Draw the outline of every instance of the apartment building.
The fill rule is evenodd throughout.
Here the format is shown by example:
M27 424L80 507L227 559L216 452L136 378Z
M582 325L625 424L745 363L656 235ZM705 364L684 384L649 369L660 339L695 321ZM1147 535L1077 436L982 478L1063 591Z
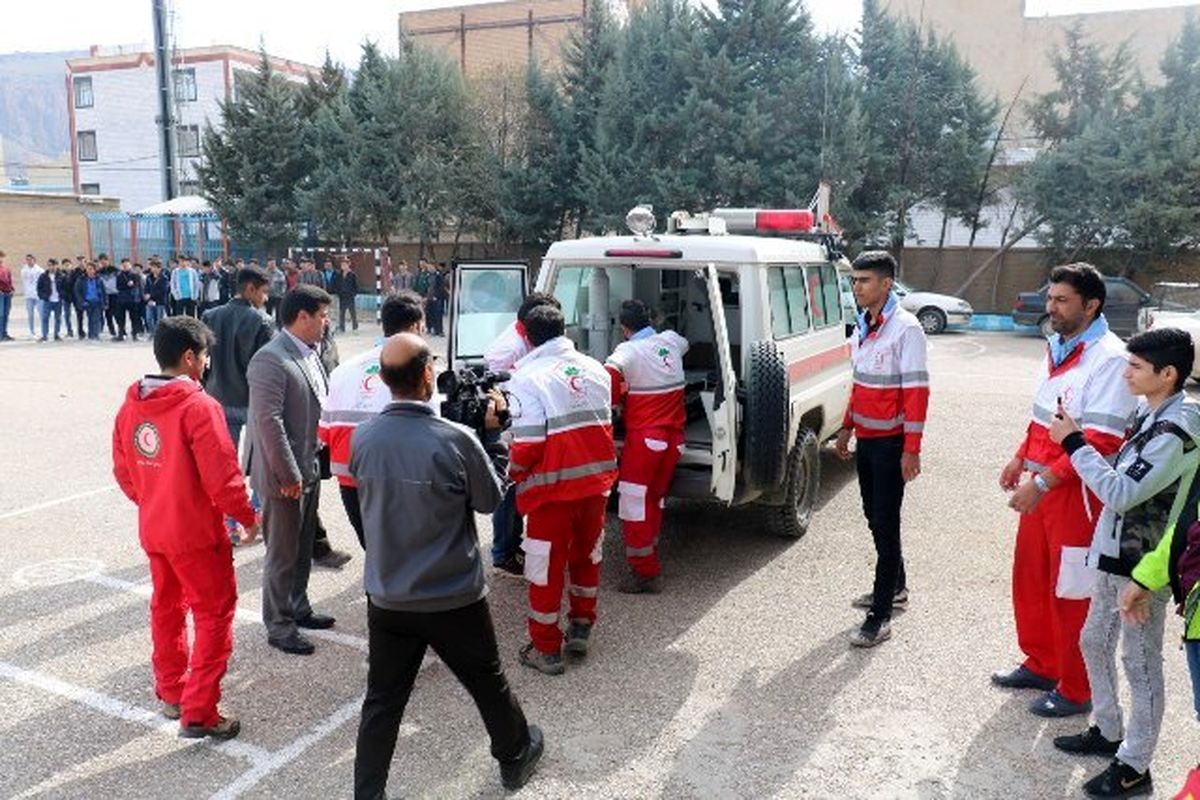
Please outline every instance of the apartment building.
M70 126L72 175L76 193L119 198L122 211L136 211L164 200L162 185L162 157L158 124L159 111L154 53L148 52L105 54L94 47L88 57L67 60L67 98ZM207 124L220 125L219 103L236 97L241 75L255 71L261 58L257 52L229 46L177 50L172 60L179 190L180 195L198 194L197 166L201 158L201 136ZM284 59L268 57L275 72L299 83L318 68Z

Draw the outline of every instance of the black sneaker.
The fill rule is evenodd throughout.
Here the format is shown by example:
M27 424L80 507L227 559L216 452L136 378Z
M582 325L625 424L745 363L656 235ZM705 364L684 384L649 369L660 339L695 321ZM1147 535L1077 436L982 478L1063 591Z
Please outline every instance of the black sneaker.
M527 783L535 769L544 751L544 737L539 727L535 725L528 725L529 740L520 756L512 762L501 762L500 767L503 787L510 791L520 789Z
M518 654L520 663L547 675L562 675L566 670L560 653L548 654L538 651L531 641L521 649Z
M1093 725L1081 734L1055 737L1053 741L1054 747L1064 752L1076 755L1097 755L1111 758L1115 756L1121 744L1121 740L1111 741L1103 737L1098 726Z
M890 620L880 618L873 614L868 614L860 629L850 638L850 644L855 647L866 648L875 647L891 637Z
M494 564L494 568L499 574L522 578L524 575L524 561L523 554L519 553L515 553Z
M579 656L585 656L588 651L589 639L593 624L583 620L572 620L569 624L564 647L565 652Z
M1104 772L1084 783L1083 787L1088 796L1106 798L1128 798L1152 793L1153 789L1152 780L1149 769L1144 773L1139 773L1118 759L1114 759Z
M853 608L864 610L871 610L874 600L874 594L869 592L859 596L853 600L851 604ZM895 593L892 603L893 609L906 607L909 597L907 589L901 589Z

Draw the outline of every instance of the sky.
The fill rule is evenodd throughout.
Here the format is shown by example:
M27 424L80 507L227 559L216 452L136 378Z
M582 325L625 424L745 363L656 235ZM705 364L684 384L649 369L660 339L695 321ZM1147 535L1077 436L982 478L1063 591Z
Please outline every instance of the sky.
M261 39L270 54L319 65L327 48L336 60L352 66L357 63L360 44L366 37L375 41L386 52L396 51L398 12L460 4L461 0L311 0L167 0L174 11L175 34L180 47L228 44L256 49ZM152 43L151 0L36 0L32 2L5 2L5 24L0 27L0 53L86 49L94 43L106 47L129 45L146 50ZM1109 10L1197 4L1200 0L1027 0L1027 16ZM805 0L820 31L852 31L857 25L861 10L861 0Z

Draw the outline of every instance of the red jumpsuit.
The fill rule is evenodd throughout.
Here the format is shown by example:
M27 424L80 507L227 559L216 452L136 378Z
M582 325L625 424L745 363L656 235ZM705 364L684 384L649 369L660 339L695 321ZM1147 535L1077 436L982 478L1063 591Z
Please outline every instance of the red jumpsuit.
M1112 333L1077 345L1058 367L1053 367L1048 352L1025 437L1016 454L1031 473L1052 472L1061 482L1043 496L1034 511L1021 516L1015 546L1013 570L1013 600L1018 643L1026 657L1024 665L1038 675L1058 680L1058 693L1074 704L1090 700L1091 692L1078 640L1090 601L1059 588L1060 570L1084 570L1083 560L1103 505L1080 481L1065 451L1049 439L1049 428L1060 397L1068 414L1079 422L1089 443L1105 456L1118 451L1136 408L1136 398L1129 393L1122 376L1126 361L1125 345Z
M576 351L571 340L561 336L536 348L518 361L510 385L513 419L509 474L517 484L517 511L528 516L525 541L525 576L529 583L529 635L536 649L545 654L559 653L563 638L559 623L565 573L568 577L569 620L595 622L606 500L617 473L611 423L609 376L598 362Z
M659 575L661 568L657 552L664 500L683 449L686 418L684 403L685 377L681 360L688 349L688 341L672 330L659 333L647 327L619 345L605 363L612 377L613 405L624 403L625 437L621 458L619 484L619 510L628 563L639 577L649 578Z
M156 694L165 703L181 705L181 724L211 726L219 721L220 684L232 649L232 625L238 597L231 548L222 517L229 515L248 528L256 522L221 406L192 380L150 377L131 386L116 419L112 443L114 474L123 492L139 507L139 540L149 559L153 590L150 607ZM187 643L186 614L190 609L196 634L190 654Z

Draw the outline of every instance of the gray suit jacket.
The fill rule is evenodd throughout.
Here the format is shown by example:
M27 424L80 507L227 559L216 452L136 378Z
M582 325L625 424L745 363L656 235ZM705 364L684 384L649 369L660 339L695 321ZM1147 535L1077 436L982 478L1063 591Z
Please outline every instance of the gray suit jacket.
M317 445L317 430L321 407L318 394L323 388L312 380L301 362L303 356L289 336L282 331L254 354L248 365L249 403L245 467L256 490L270 496L277 496L282 488L299 482L310 483L318 480Z

